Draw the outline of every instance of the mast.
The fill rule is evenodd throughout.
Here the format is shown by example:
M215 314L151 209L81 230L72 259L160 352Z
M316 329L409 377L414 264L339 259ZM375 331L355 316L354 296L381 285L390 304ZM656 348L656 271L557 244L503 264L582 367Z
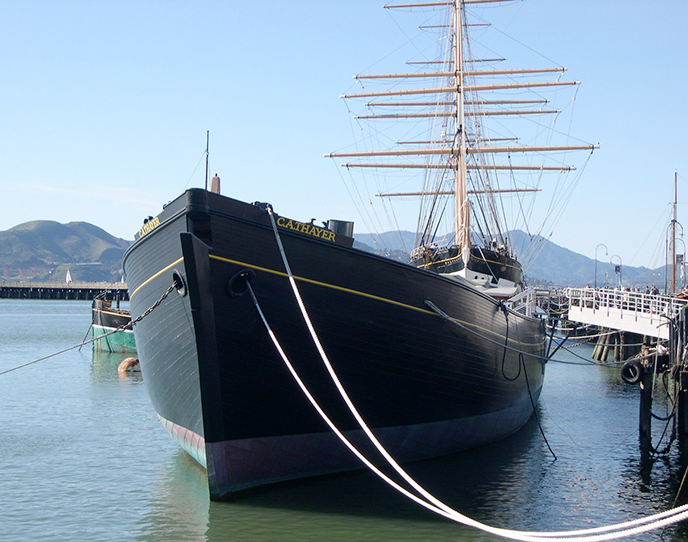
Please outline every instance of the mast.
M676 234L677 212L677 170L675 170L674 187L674 201L672 207L672 217L671 224L672 228L671 239L672 268L671 294L675 294L676 290L676 268Z
M356 100L367 108L352 117L366 127L371 126L382 138L364 137L365 147L325 154L328 158L345 159L338 164L348 169L405 170L423 184L422 190L381 190L375 195L383 198L411 196L421 198L417 242L421 245L430 243L440 227L452 230L454 245L461 248L464 261L468 261L473 229L488 243L496 237L508 247L508 241L503 236L507 212L500 196L512 194L520 204L520 193L540 192L539 175L546 172L559 173L576 170L555 157L552 164L544 165L547 154L596 149L599 145L519 144L520 138L511 137L511 127L502 127L501 119L520 118L560 114L561 110L544 106L550 101L538 91L578 85L580 81L563 81L558 78L566 72L565 67L482 69L475 64L483 62L498 62L504 59L473 59L473 43L469 38L468 10L474 4L505 2L510 0L421 0L421 3L388 5L384 8L431 7L446 6L449 12L442 15L442 24L429 27L444 29L445 59L408 63L429 66L417 72L362 74L353 77L361 86L360 91L342 94L341 98ZM396 133L390 120L407 119L418 127L427 119L429 127L426 138L418 137L416 132ZM384 89L364 87L363 81L388 83ZM542 156L540 166L530 159L534 153ZM530 80L531 76L547 74L546 80ZM535 126L543 126L547 119L530 122ZM511 188L501 186L508 175ZM384 130L377 130L377 121L385 125ZM521 206L520 214L530 212ZM412 170L426 170L415 175ZM529 183L521 179L536 179ZM516 95L526 92L531 96Z
M205 189L207 192L208 188L208 171L209 149L209 129L207 132L207 140L205 154L205 163Z
M464 110L464 84L463 61L464 57L461 0L455 0L454 7L454 33L455 39L454 50L454 70L456 74L456 103L457 115L455 127L459 141L458 154L456 158L458 166L455 175L455 244L463 249L464 261L467 261L466 257L470 248L470 213L468 197L466 186L466 141L464 125L465 121Z

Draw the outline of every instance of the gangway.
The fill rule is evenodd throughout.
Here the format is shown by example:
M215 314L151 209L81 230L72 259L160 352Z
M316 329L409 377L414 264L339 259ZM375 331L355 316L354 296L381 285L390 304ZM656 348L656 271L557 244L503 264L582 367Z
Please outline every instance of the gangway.
M688 304L688 300L680 299L669 296L648 294L617 289L571 288L566 288L565 293L569 302L568 319L577 322L664 339L668 339L670 335L670 321L674 319L682 308Z

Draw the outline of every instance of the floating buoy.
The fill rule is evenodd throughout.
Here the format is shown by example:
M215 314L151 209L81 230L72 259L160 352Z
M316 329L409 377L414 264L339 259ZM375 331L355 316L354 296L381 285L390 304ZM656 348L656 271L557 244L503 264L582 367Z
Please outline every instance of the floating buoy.
M123 360L118 367L118 373L135 372L140 372L140 366L138 358L130 357Z
M621 372L621 376L624 381L629 384L638 384L640 381L644 373L644 367L638 359L627 361L622 367Z

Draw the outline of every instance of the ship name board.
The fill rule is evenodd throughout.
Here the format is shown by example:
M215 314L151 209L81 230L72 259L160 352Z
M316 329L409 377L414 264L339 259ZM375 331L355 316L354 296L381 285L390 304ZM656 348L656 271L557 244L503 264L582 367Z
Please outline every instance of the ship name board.
M335 233L329 230L312 225L313 224L303 223L289 219L278 217L277 222L278 226L314 236L329 241L335 241Z
M150 220L138 231L139 237L142 237L160 225L160 221L157 216Z

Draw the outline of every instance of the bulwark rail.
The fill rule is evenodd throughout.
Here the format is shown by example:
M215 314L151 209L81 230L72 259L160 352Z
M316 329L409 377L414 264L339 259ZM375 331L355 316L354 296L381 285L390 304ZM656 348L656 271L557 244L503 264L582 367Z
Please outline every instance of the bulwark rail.
M665 295L657 295L613 289L575 288L567 288L565 292L569 302L569 320L647 335L662 338L669 338L669 321L675 318L688 301Z
M0 285L0 298L27 299L54 299L91 300L98 295L109 300L129 300L127 284L119 282L112 283L106 282L42 282L20 281L2 281Z

